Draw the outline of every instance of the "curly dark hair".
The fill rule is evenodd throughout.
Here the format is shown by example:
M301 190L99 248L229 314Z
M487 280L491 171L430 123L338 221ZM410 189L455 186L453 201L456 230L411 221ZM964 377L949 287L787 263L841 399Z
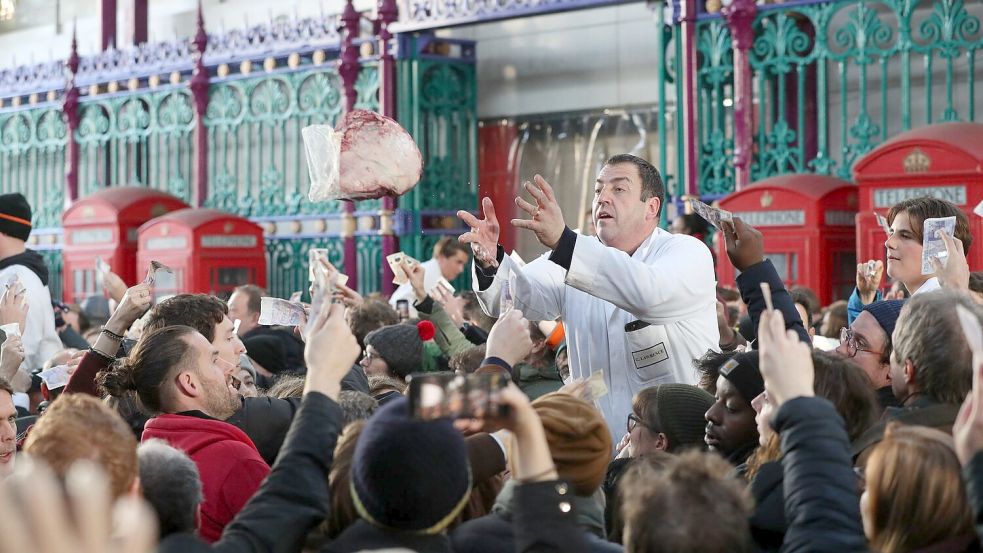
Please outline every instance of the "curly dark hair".
M162 301L152 308L145 323L144 332L151 332L169 326L179 325L188 326L198 331L211 343L214 339L216 326L221 323L228 313L228 305L216 297L205 294L181 294Z

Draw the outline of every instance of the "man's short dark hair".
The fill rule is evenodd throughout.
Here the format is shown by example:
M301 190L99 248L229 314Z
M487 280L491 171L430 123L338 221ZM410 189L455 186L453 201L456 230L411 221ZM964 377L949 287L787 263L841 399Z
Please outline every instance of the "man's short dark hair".
M398 315L394 308L384 301L372 299L366 299L362 304L350 310L348 317L349 325L361 348L365 347L364 340L366 335L375 330L383 327L398 324Z
M649 162L639 157L629 154L618 154L609 158L604 165L633 164L637 169L642 181L641 197L640 198L643 202L653 197L657 197L660 201L660 214L665 201L665 187L661 176L658 170Z
M497 319L486 314L482 308L476 294L471 290L464 290L459 295L464 301L463 313L466 319L470 320L479 327L489 333Z
M154 509L157 515L161 538L176 533L194 533L196 526L196 518L197 508L203 499L201 480L196 464L183 452L158 439L152 439L139 444L138 451L140 481L144 497Z
M720 369L724 363L734 356L737 352L716 352L709 349L702 357L693 360L693 365L697 373L698 381L698 387L714 395L716 394L716 384L719 374Z
M8 393L11 397L14 395L14 391L10 383L4 378L0 376L0 391L4 391Z
M629 553L652 553L690 551L699 551L709 553L750 553L753 544L748 519L753 510L753 501L746 484L739 479L729 463L717 455L692 451L687 451L666 461L663 468L656 468L642 460L633 465L620 483L624 529L625 551Z
M214 341L215 334L215 327L222 322L228 313L228 305L216 297L206 294L181 294L162 301L152 308L144 327L145 333L169 326L181 325L193 328L203 335L210 342Z
M450 258L455 256L458 252L462 252L470 256L470 247L466 244L460 242L457 237L451 236L446 236L441 238L440 238L433 248L433 257L438 257Z
M261 287L251 284L235 287L234 292L237 292L247 296L247 309L249 313L261 313L261 298L265 295L265 291Z
M977 294L983 294L983 271L975 271L970 273L969 286L969 290Z
M801 305L806 313L807 318L808 319L802 322L807 330L812 327L812 321L814 314L811 307L812 303L811 299L807 293L800 289L793 289L790 294L794 304Z
M955 307L961 305L979 318L983 325L983 310L965 293L948 290L940 290L927 294L916 294L907 301L897 320L893 343L894 353L898 362L903 364L910 359L915 371L915 379L922 393L936 402L950 404L961 404L972 387L972 352L961 328Z

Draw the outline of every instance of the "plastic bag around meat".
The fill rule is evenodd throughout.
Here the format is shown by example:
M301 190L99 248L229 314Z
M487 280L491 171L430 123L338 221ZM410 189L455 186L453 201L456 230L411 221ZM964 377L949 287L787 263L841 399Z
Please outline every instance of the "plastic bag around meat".
M375 199L385 196L399 196L414 188L422 174L422 156L411 136L394 120L371 111L357 109L347 113L336 128L325 125L311 125L302 130L311 181L309 199L314 202L334 199L355 200Z

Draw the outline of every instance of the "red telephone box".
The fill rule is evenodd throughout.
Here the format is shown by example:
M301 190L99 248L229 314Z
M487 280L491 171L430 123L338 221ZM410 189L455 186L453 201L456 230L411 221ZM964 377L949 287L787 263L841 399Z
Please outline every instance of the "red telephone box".
M264 239L261 227L242 217L211 209L190 208L176 211L150 221L140 227L137 266L145 272L153 259L173 268L173 276L160 275L154 287L157 300L181 293L208 293L227 299L235 287L245 284L254 284L265 288L267 283Z
M931 125L905 132L884 143L857 162L854 167L854 177L860 191L860 211L857 218L857 244L860 260L885 259L885 234L877 222L874 211L885 216L893 205L905 199L929 196L947 200L959 205L970 219L970 231L976 240L983 238L983 219L973 214L973 210L983 197L983 123L957 123ZM972 270L983 268L983 249L974 245L967 253L969 265Z
M101 287L97 285L95 275L95 256L101 256L128 285L133 285L143 277L136 275L137 229L152 218L189 206L178 198L157 190L141 187L126 186L103 189L77 201L64 212L62 220L64 231L63 262L63 286L66 302L78 302L86 297L102 293Z
M786 286L803 285L815 290L824 304L848 298L855 284L856 256L854 221L857 210L857 187L847 181L823 175L805 174L789 174L764 179L720 201L722 207L762 232L766 258L771 260ZM733 283L737 273L726 256L726 245L722 237L718 237L718 280L722 283Z

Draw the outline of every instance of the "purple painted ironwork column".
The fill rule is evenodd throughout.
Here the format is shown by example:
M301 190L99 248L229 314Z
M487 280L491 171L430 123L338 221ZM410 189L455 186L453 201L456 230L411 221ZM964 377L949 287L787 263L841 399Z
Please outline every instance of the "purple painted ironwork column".
M197 28L193 43L196 47L195 66L189 85L194 99L196 117L195 136L195 192L192 201L194 205L199 207L203 206L208 196L208 152L207 129L205 125L205 117L208 105L209 95L209 75L204 63L204 54L207 47L208 39L204 24L201 0L199 0L197 14Z
M148 0L133 0L133 31L132 44L137 45L148 42Z
M698 181L699 175L697 157L698 147L697 92L696 88L698 76L696 30L697 0L680 0L680 34L682 54L683 94L681 101L681 117L678 123L683 125L683 142L685 186L685 196L699 197Z
M101 0L101 46L102 50L106 50L117 44L117 0Z
M389 25L398 19L398 7L395 0L379 0L377 8L379 71L379 110L381 114L396 120L396 95L395 62L391 50L391 44L393 37L389 29ZM382 255L386 256L399 251L398 239L391 224L387 225L385 221L387 217L391 222L397 208L396 197L385 197L382 202L383 210L383 217ZM382 292L388 295L394 293L393 275L388 263L382 262Z
M345 31L342 42L341 61L338 70L344 87L345 105L346 112L354 109L357 101L357 91L355 86L360 72L359 52L354 43L355 38L359 35L360 14L355 10L352 0L347 0L341 19ZM354 234L357 228L354 215L355 209L355 201L343 201L344 210L342 235L344 242L344 265L343 269L349 278L349 283L353 288L358 289L358 269L357 246Z
M740 191L751 183L751 166L753 146L753 97L752 74L749 59L749 52L754 40L753 26L757 12L755 0L734 0L723 11L731 33L734 56L734 143L735 191Z
M69 74L63 102L63 113L68 130L67 135L67 148L64 203L67 209L78 197L78 174L80 155L79 145L76 139L76 132L80 124L79 101L80 94L76 84L76 76L80 61L77 49L77 30L73 27L70 55L66 64Z

